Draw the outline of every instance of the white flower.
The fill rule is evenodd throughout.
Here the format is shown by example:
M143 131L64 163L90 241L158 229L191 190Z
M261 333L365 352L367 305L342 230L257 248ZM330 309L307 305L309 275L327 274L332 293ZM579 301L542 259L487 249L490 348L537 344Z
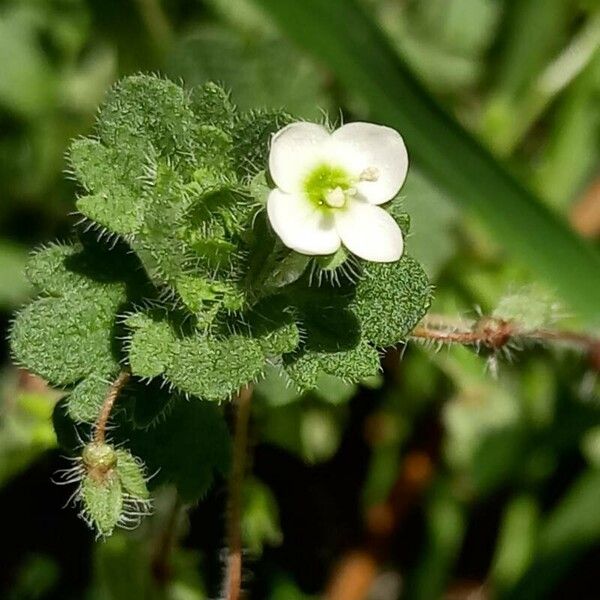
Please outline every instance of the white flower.
M392 216L379 206L393 198L404 183L408 168L408 157L405 145L399 133L388 127L359 122L347 124L331 133L323 126L311 123L299 122L287 126L274 135L271 145L269 161L270 172L277 188L271 191L267 203L268 216L274 230L286 246L300 253L310 255L327 255L336 252L342 243L351 252L364 259L377 262L389 262L399 260L403 251L402 232Z

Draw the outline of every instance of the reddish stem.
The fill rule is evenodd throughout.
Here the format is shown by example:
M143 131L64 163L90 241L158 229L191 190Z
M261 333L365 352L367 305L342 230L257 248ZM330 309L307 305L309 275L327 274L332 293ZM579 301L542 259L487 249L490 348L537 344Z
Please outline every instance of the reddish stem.
M108 422L115 402L119 394L129 379L131 375L128 371L122 371L117 378L111 385L102 406L101 411L96 423L94 434L94 441L98 443L104 443L106 438L106 431Z
M250 387L243 387L237 397L233 449L233 461L229 484L229 492L227 516L227 533L228 553L225 580L225 600L239 600L241 596L242 572L242 541L241 528L242 506L242 492L245 468L249 418L250 414L252 391Z

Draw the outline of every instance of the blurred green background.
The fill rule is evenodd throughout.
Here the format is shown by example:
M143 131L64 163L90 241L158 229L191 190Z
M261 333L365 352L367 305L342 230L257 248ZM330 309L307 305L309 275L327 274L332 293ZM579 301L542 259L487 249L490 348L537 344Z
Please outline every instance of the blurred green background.
M517 317L589 329L600 325L598 256L580 238L597 247L600 236L600 6L593 0L31 0L0 0L0 321L5 339L12 313L31 294L22 269L31 248L71 234L76 186L63 173L68 140L89 133L105 90L121 76L139 71L157 72L192 85L211 79L226 86L240 108L283 107L300 118L330 121L372 119L405 129L413 164L403 192L411 221L408 250L423 263L436 287L435 312L458 317L492 313L500 306L518 306ZM299 398L269 376L257 386L252 423L252 474L245 489L245 586L251 599L296 600L325 597L335 599L599 598L600 594L600 350L589 358L566 348L526 347L502 357L462 348L437 349L411 344L386 353L382 378L353 387L325 377L316 392ZM225 485L223 481L196 507L182 507L170 488L158 492L155 515L140 528L98 543L72 507L63 508L72 490L51 483L53 472L64 467L50 418L60 394L13 366L3 343L0 385L0 511L5 525L0 548L0 597L11 599L194 599L219 597L223 566Z

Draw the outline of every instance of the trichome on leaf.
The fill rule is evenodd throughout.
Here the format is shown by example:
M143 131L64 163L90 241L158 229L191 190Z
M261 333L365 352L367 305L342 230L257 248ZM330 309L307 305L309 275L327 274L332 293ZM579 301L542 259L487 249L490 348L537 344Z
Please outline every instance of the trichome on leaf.
M111 445L117 462L101 477L84 476L79 492L88 520L104 535L123 522L123 493L131 493L131 481L137 481L137 496L144 496L135 464L159 471L158 480L174 483L187 500L193 501L207 490L214 473L228 469L229 439L220 408L209 403L229 400L242 386L260 379L268 365L278 365L301 391L311 389L325 372L353 383L380 371L378 349L404 341L426 312L430 301L430 285L421 267L407 255L394 264L371 264L343 254L327 259L299 255L284 247L270 228L263 210L270 137L293 118L283 111L238 112L225 91L211 83L189 91L155 76L138 75L121 80L110 92L100 112L93 137L75 140L69 152L70 172L82 189L76 205L82 217L76 241L44 247L31 258L27 274L40 295L16 316L10 337L15 361L67 392L55 420L61 431L75 427L84 438L99 415L109 386L124 368L132 374L112 414L108 445L125 440L137 458ZM390 212L404 230L407 223L397 199L391 202Z

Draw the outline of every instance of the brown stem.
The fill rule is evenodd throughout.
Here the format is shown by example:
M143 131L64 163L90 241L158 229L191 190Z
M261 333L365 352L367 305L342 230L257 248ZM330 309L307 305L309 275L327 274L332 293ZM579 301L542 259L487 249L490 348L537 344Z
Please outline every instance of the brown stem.
M122 371L117 378L111 385L103 403L100 414L97 420L94 433L94 441L98 443L104 443L106 438L106 432L108 421L110 417L113 406L119 394L129 379L131 375L128 371Z
M414 338L425 339L447 343L454 343L467 345L474 344L481 341L481 335L470 331L445 331L434 328L429 328L426 326L417 326L412 332L410 336Z
M233 448L233 461L229 484L229 494L227 512L227 533L228 553L225 580L225 600L239 600L241 596L242 570L242 539L241 532L242 494L248 434L248 426L250 414L252 391L250 387L243 387L236 398L236 411Z
M534 342L553 342L570 344L581 348L592 356L596 354L600 346L600 338L589 334L567 330L540 329L528 330L523 328L520 324L490 317L485 317L477 321L464 322L459 324L452 320L438 315L430 315L412 331L411 337L452 344L475 345L479 344L494 349L499 349L514 340L528 340Z

